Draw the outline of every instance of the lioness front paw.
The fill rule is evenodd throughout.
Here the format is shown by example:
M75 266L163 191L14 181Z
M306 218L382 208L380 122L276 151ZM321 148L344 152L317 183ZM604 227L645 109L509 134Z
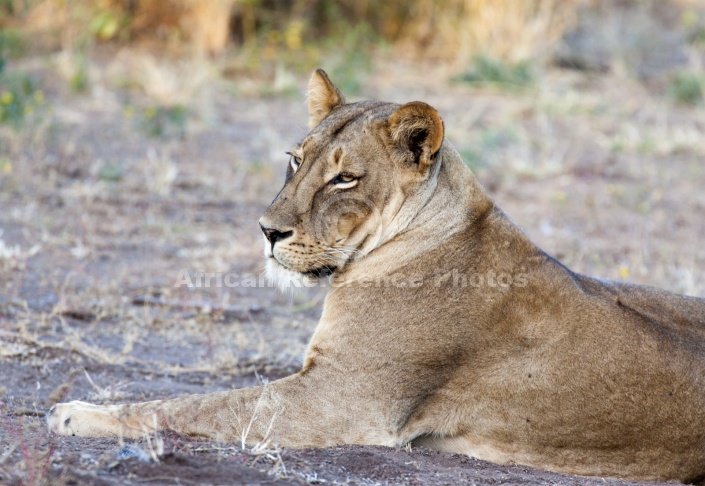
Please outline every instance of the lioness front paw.
M143 431L131 429L121 420L119 412L120 406L113 405L101 406L79 401L58 404L51 408L47 416L48 431L61 435L89 437L119 436L136 437L143 435Z

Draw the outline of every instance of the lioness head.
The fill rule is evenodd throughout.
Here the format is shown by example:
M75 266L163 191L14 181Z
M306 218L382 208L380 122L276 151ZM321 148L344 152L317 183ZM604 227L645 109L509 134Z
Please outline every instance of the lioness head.
M433 191L443 137L443 124L436 110L423 102L413 102L403 105L372 101L347 103L341 92L332 83L324 71L316 70L310 79L308 108L310 133L291 149L284 186L260 220L260 225L265 236L265 252L268 274L284 286L302 275L311 279L330 275L371 252L404 229Z

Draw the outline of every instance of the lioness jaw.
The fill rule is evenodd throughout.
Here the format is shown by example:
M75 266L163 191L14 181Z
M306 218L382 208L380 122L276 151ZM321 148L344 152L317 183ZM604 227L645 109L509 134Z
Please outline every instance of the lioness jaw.
M705 476L705 300L641 286L596 279L574 273L538 249L490 199L454 149L444 139L444 125L437 111L425 103L348 102L323 71L315 71L309 84L309 135L290 149L285 186L261 219L269 275L288 283L300 278L315 280L329 275L333 282L300 372L264 386L129 405L96 406L75 402L57 405L49 415L49 428L56 433L91 436L116 435L135 437L160 429L217 440L257 442L272 440L285 447L323 447L344 444L400 446L412 442L501 463L517 463L573 474L647 480L695 480Z

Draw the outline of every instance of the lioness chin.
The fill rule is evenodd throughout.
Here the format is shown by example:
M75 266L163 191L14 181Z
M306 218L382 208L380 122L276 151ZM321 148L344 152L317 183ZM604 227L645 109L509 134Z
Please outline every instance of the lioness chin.
M94 406L79 401L57 405L48 416L50 430L66 435L138 437L161 428L220 441L275 441L285 447L323 447L344 444L400 446L411 442L501 463L518 463L565 473L647 480L695 480L705 476L705 300L677 295L653 288L596 279L574 273L538 249L492 201L444 137L444 125L435 109L423 103L348 102L320 69L310 80L308 137L292 148L284 187L261 219L269 275L284 280L332 276L333 282L300 372L265 386L126 405Z

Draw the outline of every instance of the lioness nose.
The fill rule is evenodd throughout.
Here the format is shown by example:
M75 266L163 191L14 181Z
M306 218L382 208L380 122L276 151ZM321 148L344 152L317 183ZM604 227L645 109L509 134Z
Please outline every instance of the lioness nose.
M270 243L271 243L273 247L275 243L286 238L287 238L293 234L293 231L282 232L278 230L271 228L265 228L260 222L260 226L265 236Z

